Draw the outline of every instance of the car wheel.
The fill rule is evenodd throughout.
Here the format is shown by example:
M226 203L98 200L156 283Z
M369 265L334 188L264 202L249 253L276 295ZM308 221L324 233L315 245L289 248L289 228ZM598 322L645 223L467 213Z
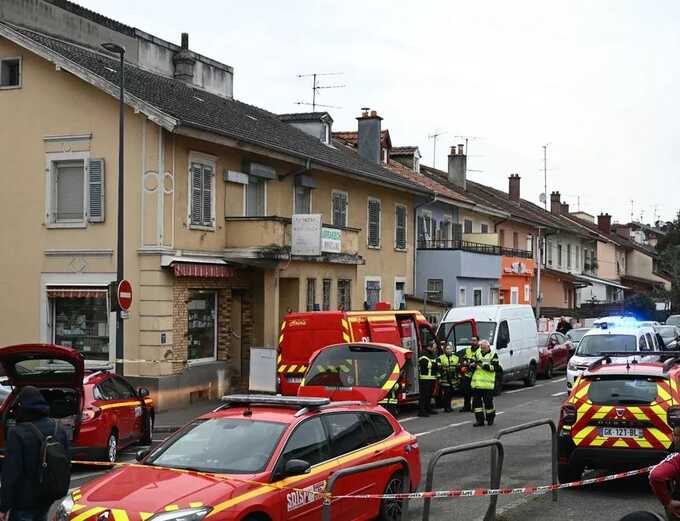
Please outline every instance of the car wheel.
M107 461L111 463L115 463L117 458L118 445L118 441L117 436L115 432L111 432L107 442L106 455Z
M497 373L496 373L495 377L494 390L494 394L495 396L499 396L502 392L503 388L503 376L501 372Z
M551 361L550 360L547 364L545 372L545 379L549 379L553 378L554 374L554 370L553 365Z
M154 420L153 416L149 411L146 414L144 429L141 436L140 441L140 445L151 445L152 443L153 428Z
M572 482L580 480L582 476L584 469L583 467L577 467L573 465L565 464L558 464L558 474L559 482L563 484Z
M404 508L405 504L404 500L392 499L382 499L380 505L379 521L400 521L402 518L402 509ZM390 476L383 493L386 494L397 494L403 492L403 477L402 473L398 472Z
M529 372L527 376L524 380L525 386L530 387L534 386L536 382L537 375L536 374L536 367L534 363L531 363L529 368Z

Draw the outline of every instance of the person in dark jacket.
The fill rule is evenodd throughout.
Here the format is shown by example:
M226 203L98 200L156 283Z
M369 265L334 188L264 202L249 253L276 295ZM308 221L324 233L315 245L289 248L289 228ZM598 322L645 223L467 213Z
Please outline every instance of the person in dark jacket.
M0 521L46 521L48 512L52 502L37 496L36 484L38 484L42 441L29 423L33 423L44 436L51 436L68 450L68 438L63 428L55 425L55 420L49 418L49 405L37 387L26 386L19 392L14 407L15 427L9 431L6 437L5 455L0 483Z

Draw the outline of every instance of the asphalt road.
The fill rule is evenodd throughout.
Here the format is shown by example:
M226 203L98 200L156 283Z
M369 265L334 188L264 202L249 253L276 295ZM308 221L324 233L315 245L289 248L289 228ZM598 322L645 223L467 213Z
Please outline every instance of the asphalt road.
M549 418L556 422L561 404L566 397L565 378L560 375L551 380L539 380L534 388L525 388L519 383L507 385L502 395L496 398L497 419L493 427L473 428L474 416L469 413L443 413L427 418L417 418L415 407L403 410L400 418L402 425L418 437L423 470L420 490L424 488L427 463L433 454L441 448L494 438L500 429L543 418ZM557 503L552 503L550 495L534 496L507 496L498 498L497 518L501 521L552 520L568 521L572 520L597 519L617 521L623 514L636 510L661 510L649 490L646 477L563 491ZM549 427L540 428L504 437L505 457L501 486L518 487L548 484L551 480ZM435 473L434 489L441 490L489 487L490 448L444 457ZM490 498L473 497L432 500L430 520L454 519L482 520ZM72 487L79 487L107 471L89 467L76 467L72 480ZM423 501L415 500L410 503L409 520L421 519ZM135 452L144 447L134 447L120 454L119 461L134 461ZM160 442L165 435L154 436L156 442Z

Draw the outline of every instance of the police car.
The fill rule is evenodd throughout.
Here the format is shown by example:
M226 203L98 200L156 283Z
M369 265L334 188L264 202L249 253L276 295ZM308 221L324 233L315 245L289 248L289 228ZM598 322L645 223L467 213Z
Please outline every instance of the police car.
M628 353L613 353L599 358L592 363L577 380L568 398L561 408L558 430L559 464L559 476L561 483L579 480L585 468L605 469L638 468L658 463L668 454L672 444L672 428L680 425L680 397L678 390L680 383L680 352L651 352L656 355L673 355L664 362L637 362L633 356L623 363L610 363L615 359L623 358Z
M80 521L97 520L102 513L110 512L114 520L141 521L200 521L204 519L244 521L321 519L323 493L331 475L341 469L395 457L404 458L408 465L408 476L404 475L401 465L395 465L339 479L332 493L337 495L397 493L403 490L404 481L408 480L406 489L416 490L420 476L420 458L417 440L380 406L357 402L331 402L329 398L243 395L225 396L223 406L193 421L148 454L139 454L140 465L122 467L76 490L60 504L56 517L57 521L76 520ZM402 503L396 500L367 500L339 499L332 502L331 511L334 519L353 520L376 519L399 520Z

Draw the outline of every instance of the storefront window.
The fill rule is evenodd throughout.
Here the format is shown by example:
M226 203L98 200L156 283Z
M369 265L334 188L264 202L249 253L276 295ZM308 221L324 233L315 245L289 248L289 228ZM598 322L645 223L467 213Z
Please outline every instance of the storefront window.
M109 314L107 302L107 291L103 289L71 289L63 288L47 290L51 307L53 342L58 345L74 348L81 352L86 360L109 361Z
M215 358L216 348L216 321L217 317L216 312L217 293L213 291L194 290L189 292L188 311L188 359L192 360L211 359Z

